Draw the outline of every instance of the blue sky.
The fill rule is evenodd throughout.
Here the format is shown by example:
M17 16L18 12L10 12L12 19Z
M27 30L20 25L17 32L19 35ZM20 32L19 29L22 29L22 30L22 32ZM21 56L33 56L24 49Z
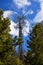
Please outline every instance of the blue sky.
M2 15L6 18L7 17L9 17L11 21L11 25L10 26L11 30L10 34L14 35L18 35L19 31L19 29L15 30L17 29L13 29L15 28L13 27L17 25L17 23L15 23L16 19L16 16L20 16L24 15L25 16L25 20L26 24L24 28L23 29L23 35L25 38L26 40L27 38L27 34L31 32L28 32L32 29L32 25L33 26L37 23L41 22L43 19L43 0L37 0L39 1L35 0L0 0L0 9L3 9L4 10L4 14ZM27 29L26 27L27 25Z

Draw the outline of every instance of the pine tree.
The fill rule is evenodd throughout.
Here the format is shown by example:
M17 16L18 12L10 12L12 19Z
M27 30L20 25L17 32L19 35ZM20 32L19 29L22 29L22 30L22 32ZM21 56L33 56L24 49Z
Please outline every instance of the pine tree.
M25 64L28 65L43 65L43 24L39 23L33 28L33 30L30 34L30 40L28 40L27 44L28 44L27 48L31 50L28 50L27 55L26 57L25 55Z
M19 40L16 36L13 40L12 37L9 33L10 29L9 24L10 26L10 20L8 18L4 18L3 16L3 12L4 11L0 10L0 65L23 65L23 63L16 54L15 47L16 49L16 47L19 43L18 42L22 43L20 42L21 40L19 42Z
M12 44L12 38L10 34L9 33L10 29L9 24L10 26L10 20L8 18L4 18L3 16L3 12L4 11L0 10L0 65L9 65L6 63L10 62L8 60L10 56L11 52Z
M19 38L18 39L19 51L18 50L20 59L24 60L23 59L23 45L22 47L23 43L22 45L23 41L23 37L22 30L25 25L24 17L18 16L17 19L17 25L18 26L14 27L19 29Z
M13 39L12 50L11 56L9 60L10 61L10 65L23 65L23 63L20 59L18 55L16 50L16 46L20 43L22 43L18 40L21 38L17 38L17 37L16 35Z

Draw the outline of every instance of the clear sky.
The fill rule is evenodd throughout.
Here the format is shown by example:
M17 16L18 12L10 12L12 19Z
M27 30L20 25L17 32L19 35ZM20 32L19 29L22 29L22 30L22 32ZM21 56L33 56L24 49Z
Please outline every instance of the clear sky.
M0 0L0 9L3 9L4 10L4 14L2 15L6 18L7 17L9 17L11 21L11 25L10 26L11 30L10 34L14 35L18 35L19 31L19 29L15 30L17 29L14 29L14 25L15 27L17 23L15 23L16 19L16 16L20 16L24 15L26 17L25 20L26 24L24 28L23 29L23 35L26 40L27 38L28 33L31 33L29 32L31 28L32 30L32 26L33 26L37 23L41 22L43 19L43 0ZM27 26L27 27L26 28L26 26Z

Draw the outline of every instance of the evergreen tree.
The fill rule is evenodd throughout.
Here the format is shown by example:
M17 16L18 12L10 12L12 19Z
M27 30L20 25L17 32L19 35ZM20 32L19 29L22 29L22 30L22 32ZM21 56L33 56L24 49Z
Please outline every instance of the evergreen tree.
M16 36L13 40L11 35L9 34L10 28L9 26L10 25L10 20L8 18L5 18L3 17L3 11L2 10L0 10L0 65L23 65L23 62L19 59L19 57L17 56L15 49L18 44L22 42L20 42L22 40L20 39L20 41L19 40ZM18 43L19 42L19 43Z
M27 55L26 57L25 55L25 64L28 65L43 65L43 24L39 23L33 28L33 30L30 34L30 40L28 40L27 44L28 44L27 48L31 50L28 50Z
M23 37L22 30L25 25L24 17L18 16L17 19L17 25L18 26L14 27L19 29L19 34L18 43L19 47L18 50L20 59L24 60L23 59L23 43L22 45L23 41Z
M16 35L13 39L13 45L12 43L13 47L12 45L12 51L11 56L9 60L10 61L10 65L23 65L23 63L20 59L18 55L16 50L16 46L20 44L18 43L21 43L21 40L18 40L21 38L17 38L17 37Z
M10 62L8 60L10 56L11 52L12 44L12 38L10 34L9 33L10 29L9 24L10 26L10 20L8 18L4 18L3 16L3 12L4 11L0 10L0 65L9 65L6 63Z

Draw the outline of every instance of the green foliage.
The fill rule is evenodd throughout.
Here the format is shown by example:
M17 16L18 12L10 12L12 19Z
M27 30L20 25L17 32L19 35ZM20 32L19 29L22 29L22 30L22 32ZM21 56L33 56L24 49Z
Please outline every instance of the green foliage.
M20 36L18 39L18 45L21 45L23 42L23 40Z
M12 38L10 34L9 33L10 29L9 24L10 26L10 20L7 18L3 18L3 12L4 11L0 10L0 65L7 65L4 63L7 63L7 59L9 55L10 56L12 45Z
M4 15L3 14L3 10L1 8L0 10L0 16Z
M12 62L12 65L23 65L23 62L17 57L16 56Z
M39 23L33 28L33 31L31 32L30 43L28 40L28 46L26 47L30 48L30 51L29 49L25 60L26 65L30 64L31 65L43 65L43 24Z

